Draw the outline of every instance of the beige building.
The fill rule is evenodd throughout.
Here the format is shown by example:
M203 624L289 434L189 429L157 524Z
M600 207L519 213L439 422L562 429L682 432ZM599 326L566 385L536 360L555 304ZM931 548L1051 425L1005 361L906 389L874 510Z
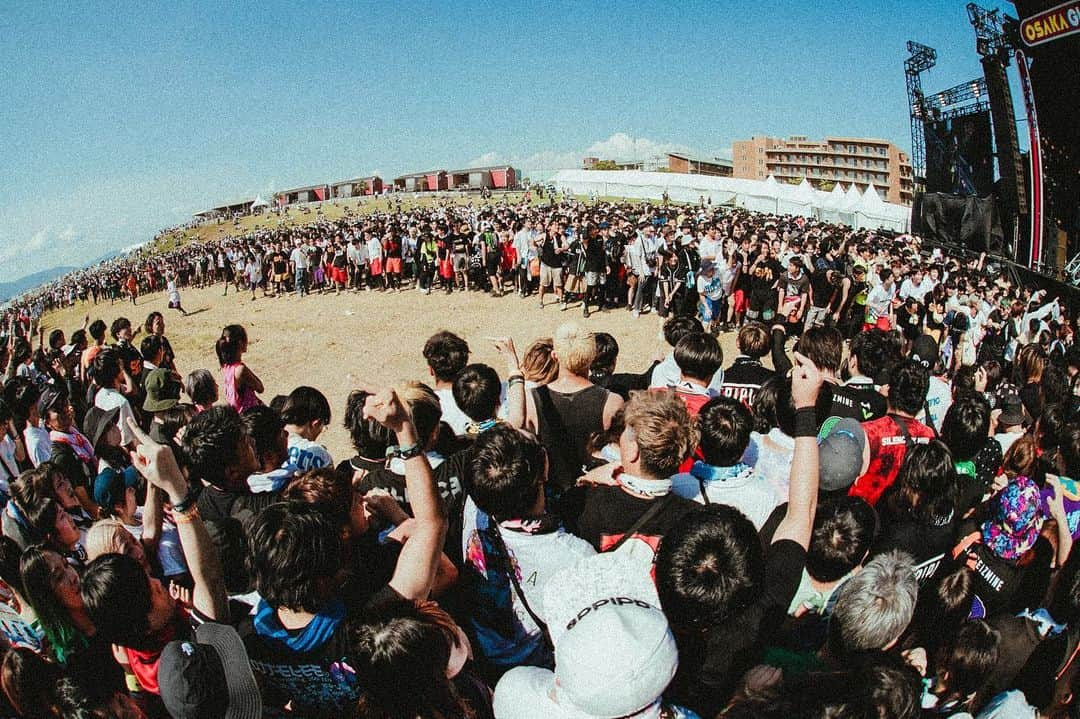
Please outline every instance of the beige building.
M885 202L911 206L913 198L913 176L910 158L896 146L884 140L861 138L828 137L823 140L809 140L803 136L793 136L786 139L756 136L751 139L733 142L734 178L765 180L771 173L780 182L800 182L804 177L815 187L827 189L833 184L840 183L846 186L854 183L861 192L872 185Z

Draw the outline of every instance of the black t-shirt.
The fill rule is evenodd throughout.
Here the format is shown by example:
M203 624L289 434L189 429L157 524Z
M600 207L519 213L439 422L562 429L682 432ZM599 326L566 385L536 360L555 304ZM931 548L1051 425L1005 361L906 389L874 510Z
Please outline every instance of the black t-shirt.
M1029 551L1016 560L1008 560L998 557L985 545L978 541L970 545L959 556L972 570L973 590L986 608L988 616L1002 612L1014 614L1024 609L1038 607L1049 585L1054 548L1045 537L1040 536ZM969 520L961 524L959 535L962 547L970 536L979 532L980 528L977 522Z
M830 411L831 416L854 419L860 422L870 421L884 416L887 411L887 400L868 383L863 384L832 385L832 405Z
M822 268L814 271L810 276L810 283L813 295L813 306L820 308L830 307L835 289L828 279L828 269Z
M679 631L677 627L689 625L692 618L671 617L679 652L679 666L675 678L664 695L666 700L688 708L703 716L715 716L725 707L740 679L748 669L760 662L765 649L784 620L789 606L799 586L806 560L806 551L793 540L779 540L767 548L764 580L755 602L742 613L725 621L709 624L701 632Z
M349 660L351 645L349 638L349 622L359 618L347 615L344 607L348 602L337 598L307 627L297 630L283 629L271 609L247 617L238 628L263 697L264 708L282 709L291 700L294 715L305 717L339 717L360 698L361 690ZM378 606L402 600L388 585L375 594L365 605L363 615L374 611Z
M585 255L585 270L588 272L602 273L605 268L605 257L602 243L599 238L594 238L589 240L588 244L584 247Z
M656 502L664 502L664 506L634 532L633 537L646 542L655 552L663 536L680 522L687 514L700 506L691 500L671 494L659 499L646 499L634 496L615 486L597 486L589 489L585 497L584 506L577 524L577 535L590 542L598 552L607 551L621 539Z
M773 259L759 263L753 274L751 281L751 300L752 308L756 310L767 309L775 309L777 300L776 283L782 271L780 264Z
M562 239L558 237L554 238L546 234L541 241L540 250L540 259L543 264L555 268L560 268L563 264L563 254L556 254L556 249L562 246Z
M719 390L721 395L735 399L750 407L756 393L764 382L773 376L775 372L768 368L764 367L760 360L745 356L739 356L724 373L723 382Z

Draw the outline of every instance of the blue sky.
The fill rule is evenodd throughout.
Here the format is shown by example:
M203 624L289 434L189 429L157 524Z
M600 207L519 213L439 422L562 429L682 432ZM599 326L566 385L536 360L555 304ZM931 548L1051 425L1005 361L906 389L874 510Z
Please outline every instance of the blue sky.
M609 157L648 154L674 147L727 155L732 141L755 134L883 136L907 149L910 144L902 63L908 38L938 48L939 64L924 81L928 90L943 89L981 74L963 2L953 0L664 3L359 3L49 3L10 1L0 4L0 148L0 282L60 264L82 264L108 251L148 240L154 232L215 204L287 187L380 172L385 179L403 172L484 162L507 162L536 171L577 165L586 153Z

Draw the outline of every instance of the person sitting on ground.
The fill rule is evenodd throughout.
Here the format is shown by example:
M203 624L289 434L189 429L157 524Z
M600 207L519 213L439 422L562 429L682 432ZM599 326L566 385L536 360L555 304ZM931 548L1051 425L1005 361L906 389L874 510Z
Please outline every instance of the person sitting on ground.
M333 461L329 452L324 446L317 443L317 439L329 425L331 420L331 409L328 401L323 393L313 387L299 386L291 392L280 414L288 434L289 462L299 471L333 466Z
M750 411L739 401L728 397L716 397L707 402L698 416L698 425L700 432L700 449L703 459L695 461L689 472L672 476L672 493L705 504L725 504L740 510L759 529L782 499L772 486L759 477L750 466L741 462L749 444L753 421Z
M299 715L338 716L359 699L363 689L357 681L349 638L349 608L364 603L363 615L387 601L427 598L435 576L447 525L428 461L420 447L420 439L404 405L393 390L370 392L364 414L394 431L415 518L411 535L403 546L390 582L367 599L343 595L337 586L344 564L341 522L336 516L319 506L296 501L277 503L260 511L248 531L248 564L261 600L252 615L245 619L239 630L263 693L263 706L280 711L287 705Z
M758 322L748 322L739 329L736 344L740 353L734 360L731 366L724 370L724 378L719 390L722 396L734 398L748 407L752 406L754 395L764 382L775 375L775 371L763 366L761 358L770 353L772 340L771 336L765 325Z

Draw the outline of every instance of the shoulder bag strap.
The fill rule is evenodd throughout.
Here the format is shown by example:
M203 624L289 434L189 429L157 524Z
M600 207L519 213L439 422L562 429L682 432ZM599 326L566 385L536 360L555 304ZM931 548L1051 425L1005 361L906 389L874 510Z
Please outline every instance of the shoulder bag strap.
M669 494L661 498L654 501L651 507L644 513L637 520L622 536L614 545L605 550L607 552L613 552L618 549L650 520L654 517L670 502L673 495Z
M906 448L912 448L914 441L910 433L909 427L906 418L904 418L894 414L888 414L890 418L899 430L905 440Z
M504 569L510 578L516 594L527 613L540 630L546 647L551 652L554 648L549 629L547 623L536 614L529 603L523 591L515 569L510 558L509 550L503 538L497 521L494 517L489 515L492 531L492 535L498 543L498 549L502 553L505 563Z

